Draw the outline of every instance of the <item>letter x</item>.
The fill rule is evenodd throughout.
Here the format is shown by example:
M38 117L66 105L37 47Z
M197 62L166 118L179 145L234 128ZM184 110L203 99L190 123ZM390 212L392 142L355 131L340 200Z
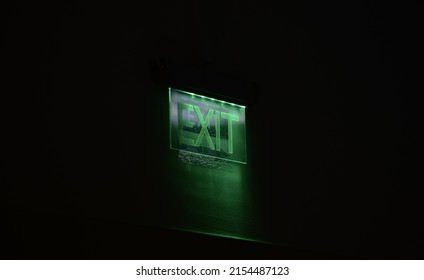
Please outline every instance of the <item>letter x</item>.
M195 111L199 119L200 124L202 128L197 139L195 143L195 146L199 147L201 145L203 138L203 136L206 136L206 139L210 149L215 150L215 148L208 130L207 128L213 115L214 111L215 110L209 110L205 119L203 119L203 117L199 107L198 106L194 106Z

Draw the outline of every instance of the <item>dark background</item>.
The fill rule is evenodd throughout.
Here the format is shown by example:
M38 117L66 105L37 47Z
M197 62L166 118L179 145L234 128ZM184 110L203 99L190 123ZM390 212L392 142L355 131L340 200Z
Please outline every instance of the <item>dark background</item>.
M263 258L422 259L424 247L422 220L422 112L422 5L417 1L293 1L276 4L270 1L232 1L221 2L167 1L92 3L86 1L58 2L17 1L2 8L3 35L1 109L2 169L0 201L2 242L1 259L76 259ZM241 202L247 214L234 223L225 211L209 217L192 216L202 205L180 210L188 197L194 202L196 191L184 192L191 177L189 168L177 161L177 153L169 150L167 85L155 82L151 66L161 57L245 82L254 92L247 101L249 163L238 173L249 202ZM203 87L226 90L226 84L212 81ZM220 210L211 196L199 200L211 203L211 212ZM225 238L219 232L254 241ZM212 181L213 187L220 188L219 182ZM208 230L217 233L213 236L205 235Z

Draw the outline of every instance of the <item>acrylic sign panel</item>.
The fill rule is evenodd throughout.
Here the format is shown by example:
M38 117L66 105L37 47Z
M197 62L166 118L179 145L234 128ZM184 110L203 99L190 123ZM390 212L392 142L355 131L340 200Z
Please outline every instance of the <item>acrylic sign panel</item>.
M246 120L245 115L246 107L185 91L169 88L170 112L170 145L172 149L181 150L207 156L235 162L246 163Z

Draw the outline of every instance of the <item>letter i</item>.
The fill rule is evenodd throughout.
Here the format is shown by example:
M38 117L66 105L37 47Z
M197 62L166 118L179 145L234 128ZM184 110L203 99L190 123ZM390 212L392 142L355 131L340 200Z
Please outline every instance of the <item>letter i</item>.
M215 111L215 120L216 142L215 147L217 152L221 150L220 126L220 113L219 111Z

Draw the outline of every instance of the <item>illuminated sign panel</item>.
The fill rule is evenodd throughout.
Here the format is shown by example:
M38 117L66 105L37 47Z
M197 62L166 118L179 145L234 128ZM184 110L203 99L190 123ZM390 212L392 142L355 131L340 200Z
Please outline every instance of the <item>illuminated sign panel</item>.
M169 88L170 112L170 144L171 148L236 162L246 163L246 135L245 106L235 104L176 89Z

